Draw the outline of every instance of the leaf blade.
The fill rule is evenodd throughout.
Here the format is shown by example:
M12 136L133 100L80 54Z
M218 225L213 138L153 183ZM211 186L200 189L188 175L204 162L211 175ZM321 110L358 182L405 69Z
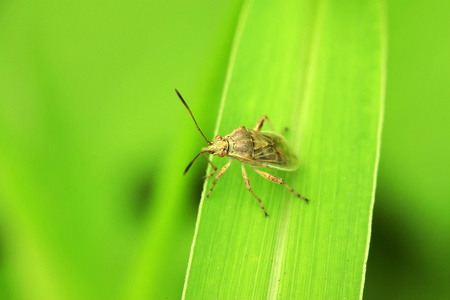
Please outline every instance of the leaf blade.
M264 219L257 203L243 186L236 167L221 178L210 199L203 198L185 286L184 298L222 297L313 298L361 297L370 229L376 169L378 161L381 128L385 57L381 8L376 1L363 4L346 3L341 6L324 0L316 6L313 2L270 5L266 3L252 2L248 17L242 18L244 30L239 41L229 82L225 86L220 113L224 116L222 122L218 121L220 132L230 132L232 128L242 125L242 120L257 120L260 115L268 114L274 125L286 123L293 129L290 139L294 149L301 154L303 167L296 173L274 172L301 193L312 200L308 206L294 198L288 191L255 177L250 179L254 192L262 197L271 218Z

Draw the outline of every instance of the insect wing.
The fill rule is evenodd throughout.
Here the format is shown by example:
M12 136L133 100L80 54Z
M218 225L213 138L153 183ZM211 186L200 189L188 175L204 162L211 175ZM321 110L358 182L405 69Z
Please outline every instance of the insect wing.
M287 143L284 137L274 132L266 132L250 131L254 142L254 160L270 168L292 171L298 168L298 161L295 155Z

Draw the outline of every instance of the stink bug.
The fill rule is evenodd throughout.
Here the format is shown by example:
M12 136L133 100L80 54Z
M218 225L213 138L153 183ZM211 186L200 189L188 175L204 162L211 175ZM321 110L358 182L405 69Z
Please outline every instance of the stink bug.
M180 94L175 88L176 93L191 115L197 128L209 146L201 149L200 153L196 155L186 168L183 174L186 174L194 162L200 155L204 156L213 169L213 172L204 178L207 178L215 175L212 185L207 195L208 198L218 180L230 166L232 159L241 162L242 174L246 187L250 192L258 201L265 215L268 215L260 198L252 190L245 168L246 164L250 166L259 174L266 179L285 186L291 192L308 203L308 199L299 194L292 188L281 178L258 169L259 168L269 168L287 171L293 171L297 169L297 159L295 155L288 146L283 135L275 132L267 116L262 116L258 121L252 130L242 126L235 129L229 134L223 137L217 134L212 143L207 139L199 127L189 107ZM229 160L217 173L217 168L208 158L204 153L207 153L221 157L227 156ZM261 129L265 121L267 121L273 132L262 132Z

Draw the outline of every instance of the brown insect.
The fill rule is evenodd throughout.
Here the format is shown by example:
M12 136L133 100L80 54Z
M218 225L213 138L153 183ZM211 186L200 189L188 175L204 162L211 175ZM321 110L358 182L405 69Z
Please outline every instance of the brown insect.
M287 171L293 171L297 169L297 159L286 143L283 135L274 132L272 125L267 116L262 116L258 121L252 130L242 126L235 129L229 134L224 137L217 135L212 142L207 139L199 127L189 107L184 100L179 92L175 89L177 94L191 115L197 128L208 144L208 146L201 149L201 151L189 164L183 173L186 174L196 159L202 154L215 171L205 177L206 178L213 176L217 172L217 168L204 153L208 153L222 157L228 156L229 160L218 172L214 178L212 185L207 195L208 198L218 180L225 172L229 167L233 159L241 162L242 174L246 187L250 192L258 201L265 215L268 215L261 200L252 190L245 168L245 164L249 165L259 174L266 179L285 186L290 191L298 197L303 199L308 203L308 199L300 195L281 178L258 169L256 168L269 168ZM265 121L267 121L273 132L260 132Z

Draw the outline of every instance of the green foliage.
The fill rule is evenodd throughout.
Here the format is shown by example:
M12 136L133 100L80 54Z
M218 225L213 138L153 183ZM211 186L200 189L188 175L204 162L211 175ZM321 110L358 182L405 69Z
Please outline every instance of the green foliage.
M257 202L245 188L238 163L234 162L208 199L203 199L185 295L281 295L283 299L300 295L311 298L358 298L362 290L381 109L384 10L374 1L343 2L315 1L271 4L254 0L243 4L239 1L62 1L2 1L0 13L0 299L179 299L182 294L206 163L199 159L186 176L181 175L186 165L205 144L173 90L177 87L186 98L208 139L216 132L224 135L241 124L251 128L260 116L267 113L278 131L289 126L286 137L301 159L301 168L295 172L274 172L311 200L309 205L247 168L254 192L261 197L270 215L265 219ZM388 2L389 55L386 111L374 223L364 298L371 299L449 298L448 284L449 206L449 88L448 1L427 2L398 0ZM226 160L213 160L220 168Z
M195 222L197 208L195 188L196 177L182 177L183 168L201 141L194 130L184 130L183 125L190 122L173 89L177 87L191 96L193 106L217 97L226 64L231 35L240 3L182 2L132 2L79 1L72 3L21 1L10 1L1 4L0 25L0 298L5 294L10 299L137 299L180 298ZM210 105L202 111L213 124L218 106Z
M450 204L449 200L450 190L450 132L449 128L450 112L450 90L447 85L450 74L450 44L448 11L450 11L450 2L444 0L434 1L432 6L428 1L390 1L388 6L389 32L389 41L388 78L386 94L386 115L384 124L380 168L374 217L373 235L369 257L367 278L364 299L450 299L450 288L448 284L448 276L450 268Z
M185 291L186 299L239 298L284 298L325 299L358 298L362 290L370 233L371 216L380 134L385 72L385 38L383 12L377 1L365 4L323 2L318 5L314 2L270 3L247 1L243 7L234 39L216 132L224 135L241 124L251 128L261 115L267 114L279 130L286 126L290 129L287 135L296 153L301 153L302 168L294 173L275 172L298 191L312 200L309 205L294 196L285 188L266 181L253 172L249 174L254 192L261 197L270 216L266 219L257 202L245 188L238 163L234 162L218 183L210 198L204 198L212 180L206 182L201 204Z

